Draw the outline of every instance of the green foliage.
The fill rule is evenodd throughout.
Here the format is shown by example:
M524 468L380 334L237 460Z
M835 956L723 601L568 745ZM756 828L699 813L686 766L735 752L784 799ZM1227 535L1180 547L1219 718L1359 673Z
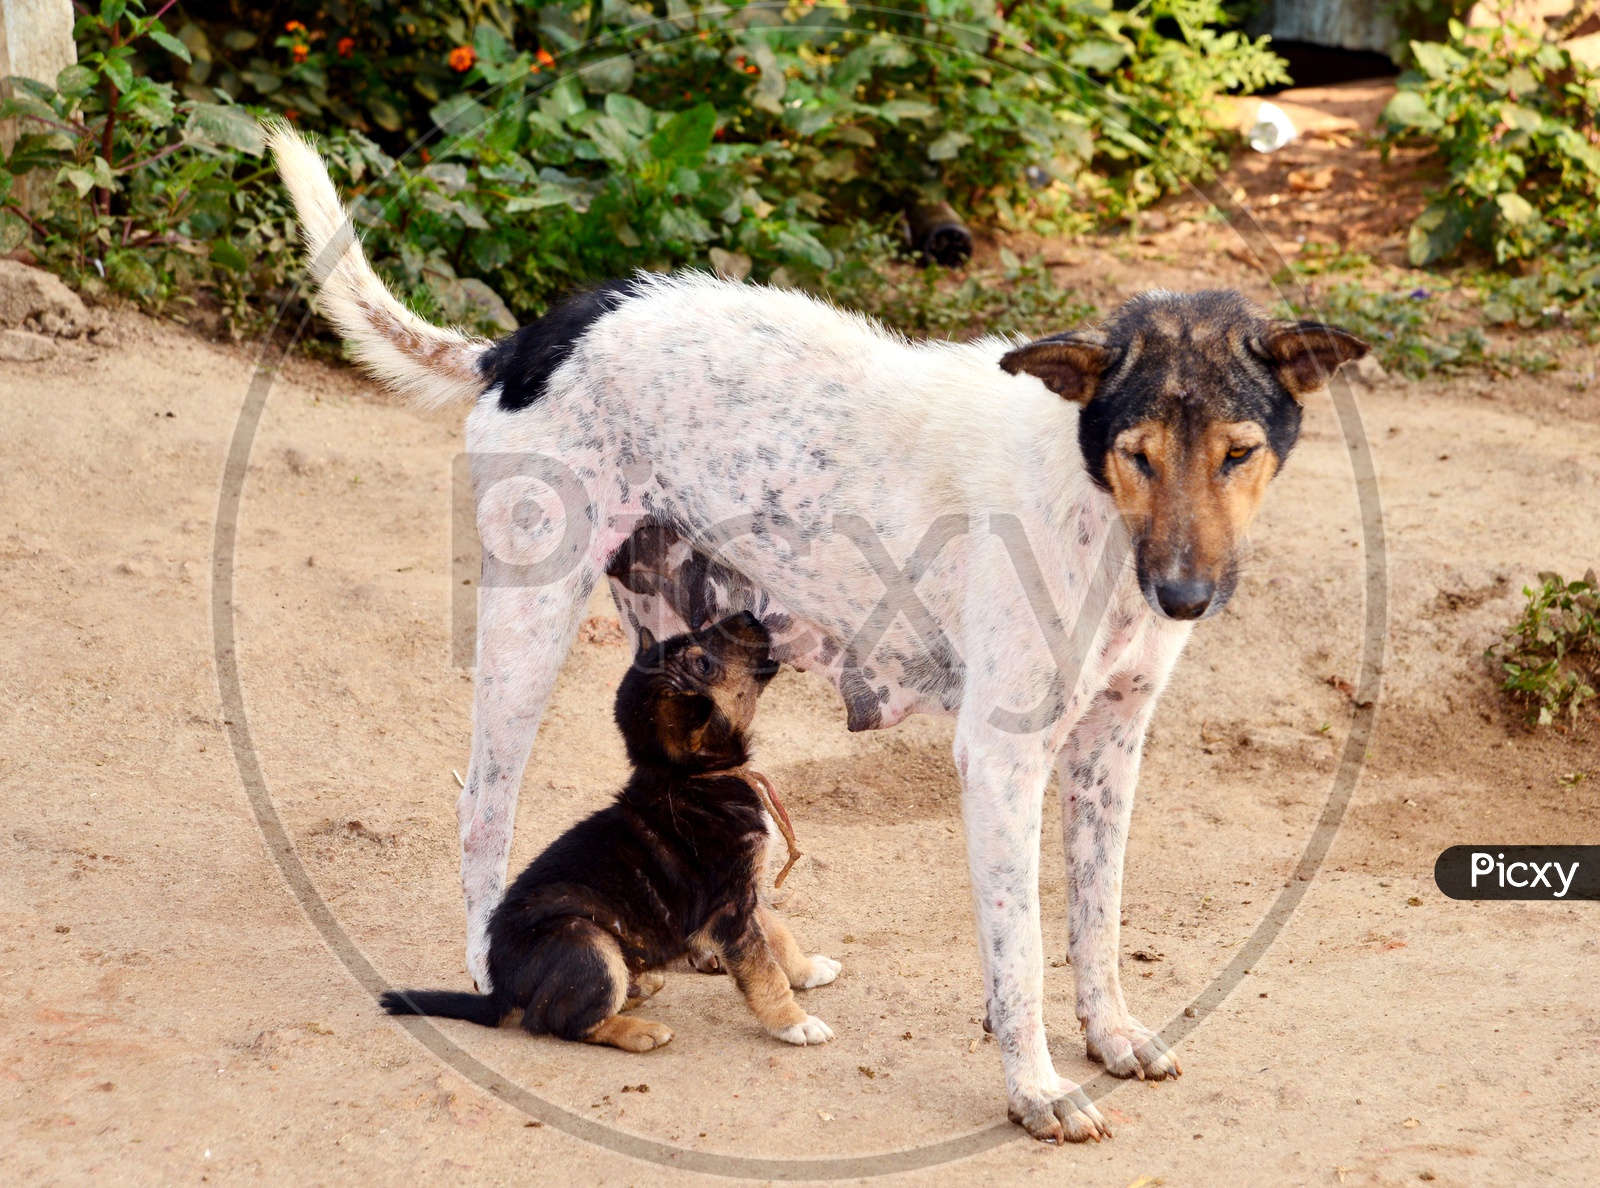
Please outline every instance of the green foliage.
M1600 325L1600 251L1574 245L1556 250L1537 262L1527 275L1511 276L1488 273L1477 279L1483 294L1483 315L1488 324L1534 329L1563 325L1588 326Z
M984 334L1036 336L1065 329L1096 316L1096 307L1079 299L1072 290L1057 287L1041 254L1026 262L1002 247L999 270L972 268L957 274L936 266L916 268L898 261L893 239L885 233L866 231L853 236L855 247L824 280L823 289L837 304L866 313L911 336L965 339Z
M1522 591L1528 600L1522 618L1511 628L1502 647L1489 649L1488 658L1498 662L1505 673L1502 689L1524 708L1529 725L1547 726L1564 716L1575 726L1583 704L1596 698L1596 686L1600 684L1600 577L1590 568L1581 580L1567 582L1556 573L1539 573L1540 586Z
M1394 16L1400 39L1389 51L1390 56L1397 65L1408 67L1416 65L1412 47L1414 42L1433 42L1449 35L1449 26L1452 21L1465 22L1476 0L1390 0L1387 9Z
M1290 260L1290 272L1302 276L1319 276L1337 273L1362 272L1372 268L1374 263L1371 257L1363 253L1348 252L1337 245L1311 242L1303 245L1301 250Z
M179 99L172 85L133 71L150 51L183 59L189 50L136 0L103 0L100 9L80 15L76 28L81 60L60 72L54 88L23 78L9 79L15 96L0 106L0 117L18 117L21 131L0 172L0 251L26 244L75 283L89 291L109 288L158 308L204 280L239 311L248 299L287 279L290 236L287 205L262 183L267 170L251 159L262 151L261 137L252 117L243 109ZM41 200L24 209L16 182L24 176Z
M1561 244L1591 244L1600 233L1600 139L1595 120L1600 104L1600 79L1559 46L1543 42L1512 26L1469 30L1452 21L1448 43L1412 43L1417 69L1404 75L1384 114L1389 143L1418 139L1436 144L1450 175L1447 183L1414 223L1410 233L1410 258L1418 266L1450 258L1471 247L1490 253L1497 264L1536 257Z
M852 243L850 229L891 219L909 203L947 198L970 217L1045 234L1124 216L1222 160L1225 134L1208 121L1217 95L1283 80L1283 65L1264 45L1229 29L1219 0L1155 0L1127 9L1106 0L1045 0L1004 11L989 0L925 0L912 8L857 8L825 2L631 5L623 0L455 0L251 3L193 11L173 35L136 0L110 0L78 23L81 62L49 88L20 83L14 111L37 121L5 164L9 176L48 177L48 211L0 213L0 237L23 242L89 288L104 283L155 306L211 288L237 318L287 289L294 267L288 206L263 160L253 113L272 110L322 134L337 180L354 198L369 250L380 268L417 307L489 326L534 315L571 285L635 270L713 265L726 274L821 288L870 243ZM920 296L879 302L929 326L947 324L930 277ZM1002 318L985 290L977 320ZM1020 294L1047 290L1018 272ZM860 270L844 286L865 294Z
M1347 280L1318 293L1315 306L1295 311L1295 316L1315 317L1342 327L1368 341L1380 363L1387 369L1418 379L1436 371L1451 372L1488 361L1483 334L1473 328L1455 330L1442 335L1436 329L1440 314L1434 292L1420 288L1407 292L1368 290L1361 283Z

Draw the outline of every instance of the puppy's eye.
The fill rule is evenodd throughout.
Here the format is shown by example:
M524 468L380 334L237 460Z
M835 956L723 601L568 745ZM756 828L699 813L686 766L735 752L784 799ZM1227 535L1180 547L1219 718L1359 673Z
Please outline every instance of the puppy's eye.
M690 663L691 671L698 677L705 679L711 678L715 670L714 662L703 652L693 657Z
M1155 474L1154 470L1146 454L1142 452L1136 452L1131 456L1134 463L1142 475L1147 478L1153 478Z

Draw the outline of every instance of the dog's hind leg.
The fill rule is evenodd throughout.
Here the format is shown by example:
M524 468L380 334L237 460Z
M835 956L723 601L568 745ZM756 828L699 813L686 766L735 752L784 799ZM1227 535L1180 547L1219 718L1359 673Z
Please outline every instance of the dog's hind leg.
M672 1031L664 1025L618 1014L626 1008L631 979L616 938L587 919L571 918L553 930L538 946L526 971L528 1003L522 1026L533 1034L550 1034L562 1039L612 1046L635 1052L649 1051L670 1042Z
M461 843L461 875L467 918L467 969L481 992L489 992L488 922L503 892L521 778L551 689L574 637L580 615L600 569L582 561L569 574L542 586L499 585L495 564L486 554L484 587L480 591L472 752L457 809Z

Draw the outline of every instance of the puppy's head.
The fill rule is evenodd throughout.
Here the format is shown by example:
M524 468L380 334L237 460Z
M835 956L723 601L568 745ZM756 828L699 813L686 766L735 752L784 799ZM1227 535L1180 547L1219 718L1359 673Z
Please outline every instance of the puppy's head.
M1170 619L1193 620L1220 611L1235 590L1244 535L1266 490L1298 439L1304 396L1324 385L1339 364L1365 356L1369 345L1342 330L1321 323L1272 319L1235 291L1209 291L1192 295L1148 292L1124 304L1100 330L1062 333L1016 348L1000 360L1006 372L1032 374L1060 396L1082 405L1078 438L1088 472L1096 484L1110 493L1131 533L1141 591L1154 610Z
M747 759L745 734L753 718L759 696L777 671L766 629L752 613L743 612L702 629L657 642L646 629L641 631L639 650L617 693L616 719L635 767L671 767L697 772L720 770L742 764Z

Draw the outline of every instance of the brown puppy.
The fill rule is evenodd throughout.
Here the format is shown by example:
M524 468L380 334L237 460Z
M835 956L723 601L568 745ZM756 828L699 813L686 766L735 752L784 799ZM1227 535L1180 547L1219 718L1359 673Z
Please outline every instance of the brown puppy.
M692 953L717 955L770 1035L791 1044L817 1044L833 1039L832 1029L797 1005L792 992L834 981L840 964L824 956L805 957L782 921L759 898L774 826L755 784L762 778L742 770L748 758L746 736L760 694L776 671L766 629L748 612L658 644L647 636L616 697L616 719L636 771L613 804L568 829L511 885L490 921L490 994L436 990L388 992L381 1001L388 1012L458 1018L497 1027L518 1010L526 1031L641 1051L659 1047L672 1038L667 1026L618 1013L661 988L660 968Z

